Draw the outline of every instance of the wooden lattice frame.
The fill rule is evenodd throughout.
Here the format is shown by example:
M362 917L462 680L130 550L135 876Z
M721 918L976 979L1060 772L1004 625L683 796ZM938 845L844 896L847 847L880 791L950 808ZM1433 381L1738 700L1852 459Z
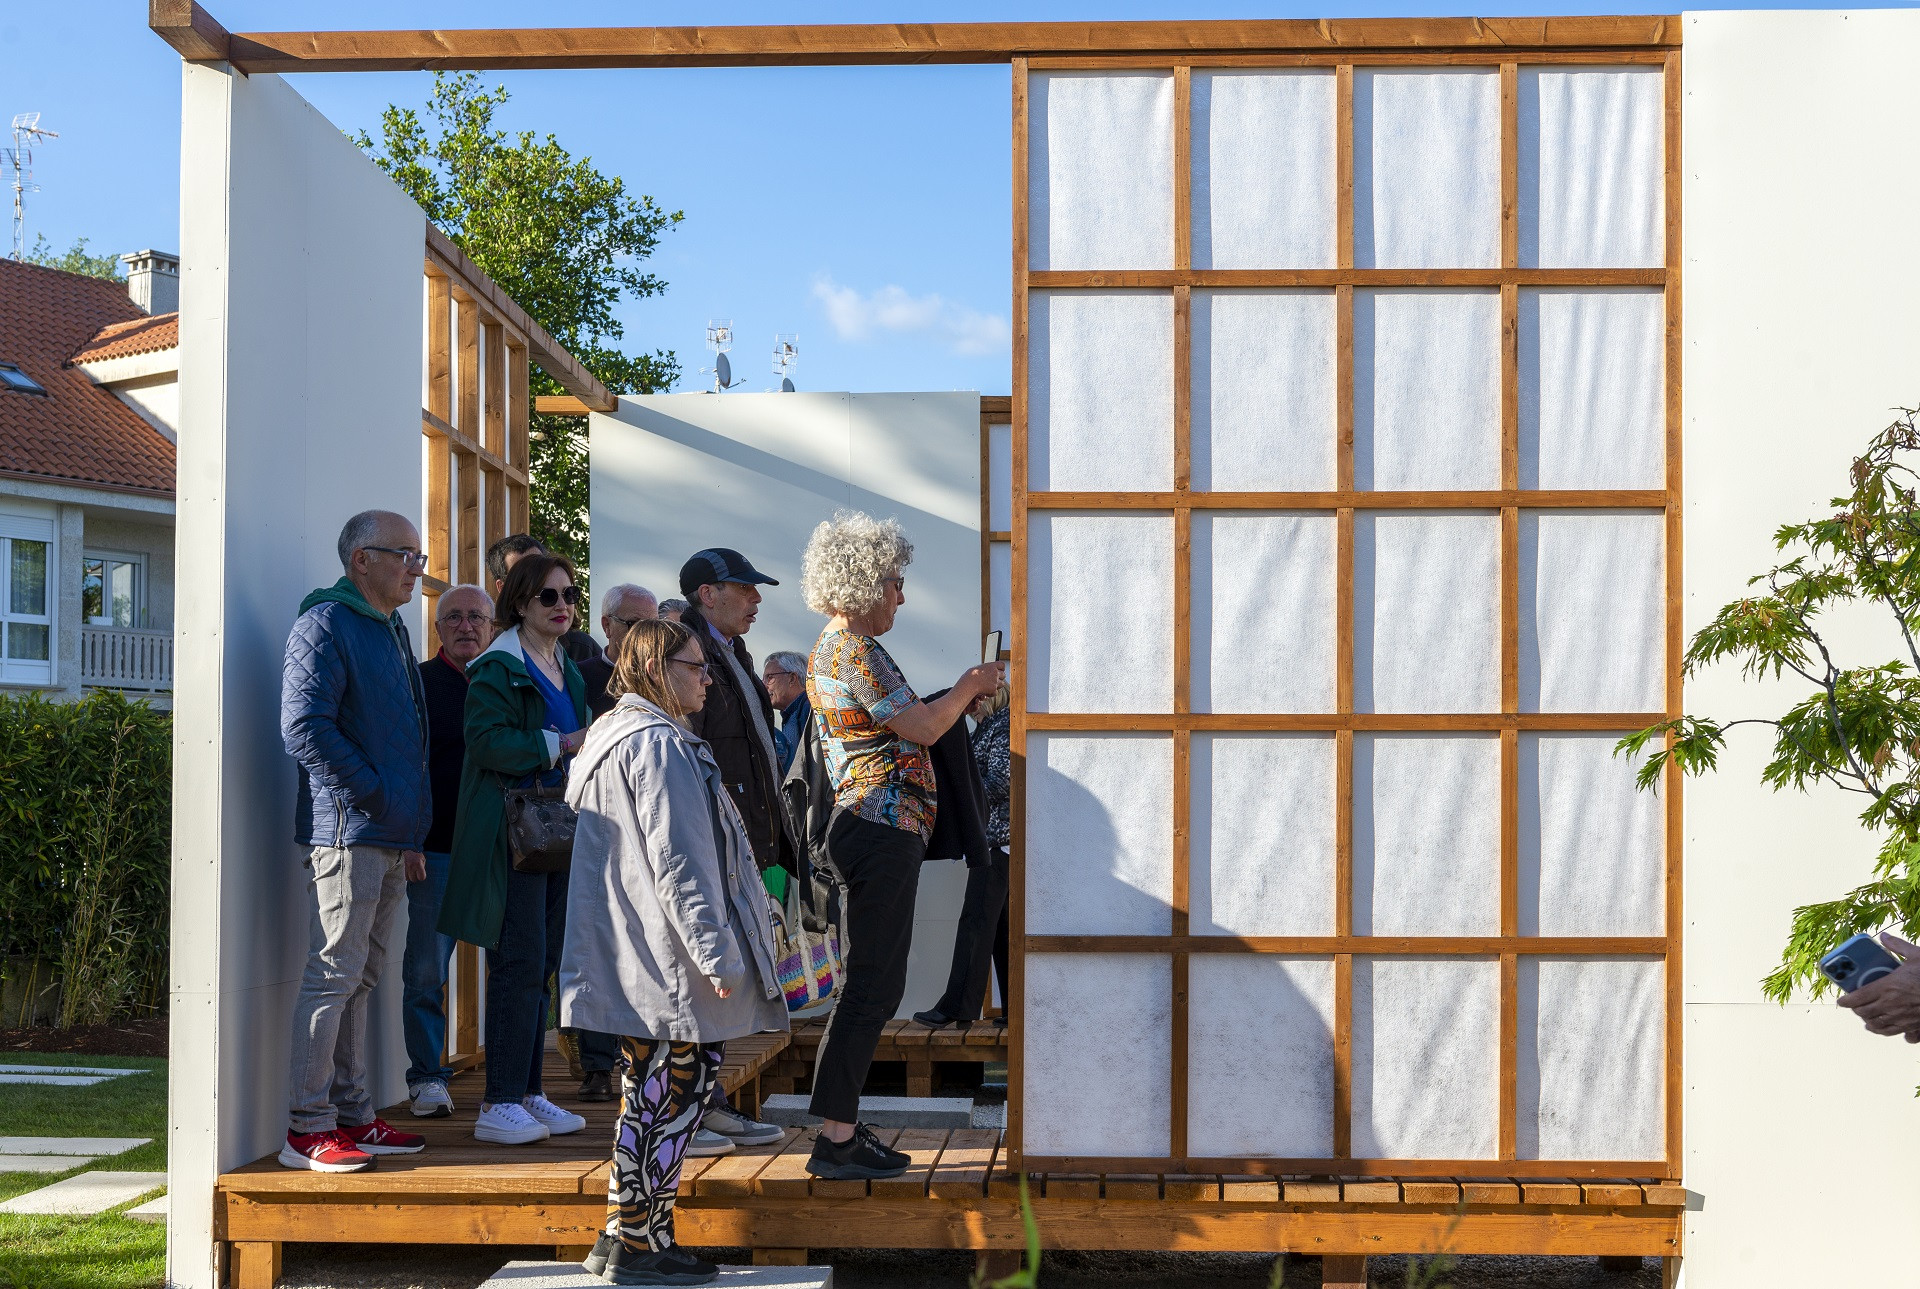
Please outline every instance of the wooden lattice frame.
M1682 784L1671 766L1662 784L1665 844L1665 935L1657 937L1522 937L1519 933L1519 734L1537 730L1629 731L1682 711L1680 272L1680 53L1673 48L1230 55L1013 58L1013 379L1012 434L1013 835L1010 921L1012 996L1023 996L1026 953L1162 953L1172 959L1170 1153L1152 1158L1041 1156L1022 1151L1024 1008L1016 1006L1010 1041L1009 1165L1044 1172L1119 1172L1679 1177L1681 1150ZM1391 286L1498 286L1501 294L1502 488L1484 492L1364 492L1353 489L1353 289ZM1353 935L1352 774L1355 731L1498 731L1501 740L1500 935L1493 937L1378 937ZM1355 953L1371 956L1462 954L1497 959L1501 965L1498 1160L1364 1159L1351 1156L1352 964ZM1480 270L1387 270L1354 268L1353 75L1355 65L1470 65L1499 67L1501 82L1501 268ZM1665 966L1664 1159L1556 1161L1516 1159L1519 957L1545 955L1658 955ZM1336 737L1336 935L1236 938L1189 935L1191 734L1219 730L1330 730ZM1195 287L1332 286L1337 309L1337 476L1329 492L1207 493L1190 490L1191 292ZM1170 731L1173 738L1171 930L1167 936L1028 936L1025 927L1025 779L1029 731ZM1493 511L1501 516L1501 711L1466 715L1357 714L1354 709L1354 513L1412 508ZM1519 484L1518 300L1522 286L1661 286L1665 305L1665 488L1641 491L1523 491ZM1199 714L1191 705L1191 534L1194 509L1333 510L1337 516L1336 713L1306 715ZM1518 255L1519 68L1543 64L1659 66L1664 70L1664 268L1626 270L1521 269ZM1665 712L1525 713L1519 711L1519 511L1568 508L1661 510L1665 517ZM1195 1157L1188 1152L1188 968L1195 952L1332 956L1335 975L1333 1158ZM1027 566L1031 512L1093 510L1171 513L1174 521L1174 695L1172 715L1036 713L1028 711ZM1333 67L1337 86L1337 268L1317 270L1194 270L1191 260L1191 78L1193 67ZM1161 287L1173 292L1174 490L1151 493L1028 492L1029 300L1034 290ZM1045 70L1171 70L1173 81L1174 268L1154 271L1034 271L1029 267L1029 73Z

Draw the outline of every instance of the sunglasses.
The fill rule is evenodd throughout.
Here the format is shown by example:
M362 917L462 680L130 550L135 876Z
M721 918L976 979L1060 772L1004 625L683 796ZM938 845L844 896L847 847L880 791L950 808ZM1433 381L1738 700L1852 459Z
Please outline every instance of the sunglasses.
M544 607L550 608L564 601L569 606L577 605L579 598L579 591L577 586L570 585L559 590L549 587L543 588L537 592L533 598Z

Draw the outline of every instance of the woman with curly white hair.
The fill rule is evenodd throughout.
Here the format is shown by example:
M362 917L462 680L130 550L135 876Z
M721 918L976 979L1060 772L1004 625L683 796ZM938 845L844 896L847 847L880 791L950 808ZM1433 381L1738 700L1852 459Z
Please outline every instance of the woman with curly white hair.
M980 696L993 694L1002 678L998 663L971 667L942 698L923 703L877 639L891 629L904 600L905 570L914 550L897 521L843 511L814 530L803 556L802 591L809 608L830 618L809 657L806 682L836 803L827 838L827 855L845 891L849 947L845 981L817 1056L810 1112L824 1120L806 1169L813 1175L833 1179L886 1178L903 1173L910 1157L883 1145L857 1117L859 1097L879 1036L903 997L919 871L935 816L935 777L929 749Z

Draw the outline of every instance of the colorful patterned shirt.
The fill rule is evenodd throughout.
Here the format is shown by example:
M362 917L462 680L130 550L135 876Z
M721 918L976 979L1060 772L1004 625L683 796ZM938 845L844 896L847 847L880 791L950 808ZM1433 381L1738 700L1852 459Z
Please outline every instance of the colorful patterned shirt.
M863 819L930 838L935 814L936 781L929 749L895 734L884 723L920 701L887 652L874 638L831 628L823 632L810 655L806 689L813 708L837 805Z

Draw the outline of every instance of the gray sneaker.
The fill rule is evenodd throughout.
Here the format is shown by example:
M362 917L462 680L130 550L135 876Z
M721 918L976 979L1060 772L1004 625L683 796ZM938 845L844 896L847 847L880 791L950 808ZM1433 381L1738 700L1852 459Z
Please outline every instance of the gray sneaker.
M780 1126L755 1120L727 1106L708 1106L701 1122L702 1129L721 1135L737 1145L745 1146L770 1144L783 1139L785 1130Z
M445 1084L438 1079L429 1079L410 1089L410 1110L414 1117L448 1117L453 1113L454 1107Z
M736 1148L734 1142L725 1136L700 1128L696 1132L686 1151L686 1157L715 1157L729 1154Z

